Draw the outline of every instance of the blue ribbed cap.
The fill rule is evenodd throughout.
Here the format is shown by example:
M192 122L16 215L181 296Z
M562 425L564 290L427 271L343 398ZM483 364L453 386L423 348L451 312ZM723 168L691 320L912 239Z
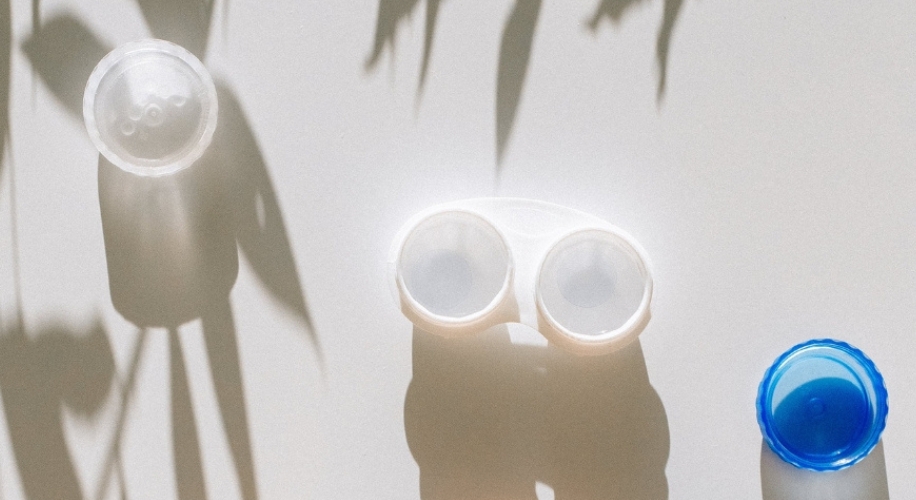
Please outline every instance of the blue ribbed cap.
M809 340L793 347L777 358L765 374L758 391L757 404L757 417L764 439L772 450L785 461L798 467L819 471L836 470L851 466L864 458L876 446L885 427L888 412L887 393L883 378L872 361L860 350L844 342L828 339Z

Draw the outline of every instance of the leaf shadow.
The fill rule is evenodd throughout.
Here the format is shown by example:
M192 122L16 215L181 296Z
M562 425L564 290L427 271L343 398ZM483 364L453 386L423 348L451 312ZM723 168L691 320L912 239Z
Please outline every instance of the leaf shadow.
M404 420L409 448L420 469L420 496L425 500L503 498L534 499L537 482L552 487L556 499L599 498L658 499L669 495L665 470L669 448L669 430L663 404L649 382L639 341L616 353L592 358L575 357L554 348L511 345L505 325L491 329L472 339L444 339L415 328L413 336L413 377L405 397Z
M495 157L497 182L500 176L516 121L528 71L536 27L540 13L542 0L516 0L502 32L497 73L495 105ZM379 4L373 44L365 63L365 71L369 72L375 69L386 49L394 56L399 26L410 19L420 4L419 0L379 0ZM683 4L683 0L664 0L662 23L657 36L656 55L658 82L655 101L660 105L664 98L667 85L669 51L672 34ZM422 96L428 74L441 0L427 0L424 43L417 95ZM604 18L608 18L613 25L618 23L632 6L652 0L602 0L586 23L590 31L596 32Z
M410 19L421 0L379 0L379 4L373 46L365 62L365 71L374 70L381 58L383 52L387 47L392 54L396 46L398 28L401 23Z
M10 0L0 0L0 179L2 181L5 163L4 157L10 132L10 123L9 110L12 39L11 10Z
M243 500L254 500L258 499L252 449L249 433L247 407L244 393L237 336L230 304L226 301L211 303L202 314L202 321L204 338L212 377L223 423L225 435L231 451Z
M55 97L73 117L81 119L83 106L83 94L87 80L96 64L111 50L110 46L101 40L81 21L71 14L66 12L57 15L46 22L40 31L32 33L22 44L22 49L39 77Z
M86 331L78 331L59 322L50 323L28 335L21 325L0 334L0 391L13 453L26 498L43 499L79 499L83 497L79 480L65 439L63 418L65 407L80 418L91 421L107 399L113 386L114 372L114 359L108 335L99 321Z
M222 175L232 178L233 210L237 217L237 242L241 251L270 295L298 318L304 325L310 342L316 353L319 363L323 363L323 355L306 300L280 206L262 153L244 112L234 93L224 84L216 82L220 101L219 124L211 150L218 156Z
M533 40L541 6L541 0L517 0L504 28L499 56L496 96L496 161L498 178L505 155L509 139L513 130L531 56Z
M397 37L397 31L400 24L409 20L413 13L419 5L419 0L380 0L373 45L365 63L365 71L369 72L376 68L386 47L393 56ZM439 11L443 0L426 0L424 32L424 43L417 89L417 95L418 99L422 96L429 70Z
M667 72L671 38L684 0L664 0L662 23L657 36L656 49L656 60L658 71L658 83L656 91L657 102L661 103L664 97L667 84ZM593 33L597 31L603 18L607 18L612 24L618 24L628 9L639 3L646 2L650 0L602 0L589 20L586 25Z
M587 23L588 28L593 31L598 29L603 18L607 18L611 23L616 24L620 22L626 12L631 8L635 7L637 4L649 2L651 0L601 0L595 11Z
M178 500L206 500L207 496L196 421L194 414L186 366L179 336L176 329L170 328L168 333L169 339L170 379L172 430L172 446Z
M39 31L41 27L41 18L40 14L41 10L41 4L40 0L31 0L31 9L32 23L33 31Z
M202 60L206 53L214 4L214 0L136 0L146 22L154 37L173 42L183 47Z
M533 39L541 5L541 0L517 0L504 28L500 50L497 77L496 106L496 153L497 177L514 124L530 58ZM364 66L367 72L376 68L386 47L393 56L395 50L399 25L411 18L420 4L419 0L380 0L373 45ZM429 70L441 0L426 0L424 42L417 93L418 97L422 95Z

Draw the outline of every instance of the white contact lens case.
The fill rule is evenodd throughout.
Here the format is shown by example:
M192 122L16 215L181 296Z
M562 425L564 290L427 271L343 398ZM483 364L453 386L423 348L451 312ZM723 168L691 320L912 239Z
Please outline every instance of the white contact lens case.
M653 284L645 251L631 236L603 220L580 211L541 201L506 198L488 198L457 201L432 207L412 217L396 235L388 259L390 282L403 314L420 329L447 337L468 336L502 323L520 323L538 330L548 341L576 354L597 355L615 351L635 339L649 321Z

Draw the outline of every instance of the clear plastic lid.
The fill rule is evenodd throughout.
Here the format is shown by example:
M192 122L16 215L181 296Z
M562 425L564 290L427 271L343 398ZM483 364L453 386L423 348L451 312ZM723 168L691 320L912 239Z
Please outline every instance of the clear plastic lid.
M179 46L163 40L143 40L125 44L105 56L96 67L88 80L84 96L84 120L91 139L100 152L111 162L124 170L140 175L153 176L165 175L186 168L199 158L210 144L217 122L217 98L214 83L201 62L191 53Z
M398 281L411 307L434 323L458 323L472 321L496 307L509 286L512 266L508 248L501 234L487 221L477 215L461 211L449 211L432 215L418 223L409 233L401 250L397 265Z
M598 228L575 232L563 238L551 248L541 266L537 286L538 304L544 317L561 333L580 341L597 341L628 334L648 313L648 302L651 291L651 284L645 264L636 251L618 235Z
M758 421L764 438L772 450L785 461L798 467L819 471L842 469L862 460L876 445L885 426L888 412L887 393L883 379L872 361L861 351L846 343L828 339L818 339L797 345L779 357L767 371L759 387L757 402Z

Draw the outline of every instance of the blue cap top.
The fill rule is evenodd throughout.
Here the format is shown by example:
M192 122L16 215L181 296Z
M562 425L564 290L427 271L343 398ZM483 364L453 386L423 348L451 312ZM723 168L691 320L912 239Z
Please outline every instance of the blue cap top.
M888 412L887 393L883 379L872 361L861 351L847 343L828 339L817 339L796 345L780 356L766 372L759 387L757 401L757 417L764 439L772 450L785 461L798 467L819 471L836 470L851 466L861 460L875 447L885 426Z

